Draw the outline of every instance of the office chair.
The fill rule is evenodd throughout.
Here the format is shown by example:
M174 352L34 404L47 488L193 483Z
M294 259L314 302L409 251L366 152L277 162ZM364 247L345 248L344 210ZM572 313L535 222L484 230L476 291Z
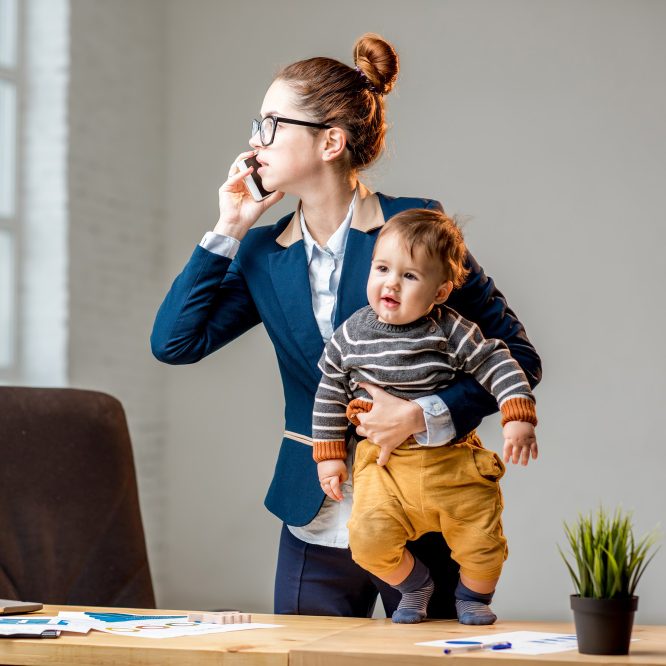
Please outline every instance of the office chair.
M0 597L56 604L114 606L154 608L155 602L140 511L131 443L124 411L119 401L109 395L95 391L55 388L0 387Z

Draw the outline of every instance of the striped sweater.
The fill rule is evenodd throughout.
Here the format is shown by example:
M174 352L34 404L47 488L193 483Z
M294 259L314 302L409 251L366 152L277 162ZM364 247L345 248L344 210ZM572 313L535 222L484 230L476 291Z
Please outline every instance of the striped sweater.
M526 377L502 340L484 338L478 326L446 306L436 306L428 315L408 324L398 325L382 323L369 305L355 313L336 330L327 345L319 362L322 377L316 394L313 415L314 457L316 461L346 457L345 434L348 426L347 407L351 400L360 398L371 403L372 397L358 385L362 382L372 383L403 399L413 399L434 394L454 381L456 370L469 373L496 398L502 414L502 424L512 420L528 421L536 424L535 400Z

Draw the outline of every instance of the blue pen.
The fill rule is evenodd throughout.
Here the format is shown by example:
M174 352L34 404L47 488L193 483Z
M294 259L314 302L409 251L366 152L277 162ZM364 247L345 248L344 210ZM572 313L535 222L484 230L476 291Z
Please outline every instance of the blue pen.
M510 649L512 646L511 642L503 641L484 643L469 641L453 641L446 641L451 647L444 648L443 652L446 654L462 653L479 650L499 650Z

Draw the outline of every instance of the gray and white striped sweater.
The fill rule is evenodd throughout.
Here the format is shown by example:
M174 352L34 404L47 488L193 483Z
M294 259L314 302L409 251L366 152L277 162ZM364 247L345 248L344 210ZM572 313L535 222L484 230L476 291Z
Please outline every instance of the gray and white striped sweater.
M456 370L468 372L496 398L505 420L536 420L533 407L535 400L526 377L504 342L498 339L485 339L478 326L446 306L437 306L425 317L406 325L394 325L380 322L370 306L366 306L355 313L335 331L318 364L323 374L316 394L313 415L313 439L317 450L317 443L343 443L348 421L346 414L347 405L354 397L372 402L371 396L358 385L362 382L372 383L401 398L412 399L432 394L454 381ZM512 418L511 400L524 407L517 413L524 413L527 404L528 418ZM323 459L321 455L315 450L315 459ZM339 457L344 454L323 457Z

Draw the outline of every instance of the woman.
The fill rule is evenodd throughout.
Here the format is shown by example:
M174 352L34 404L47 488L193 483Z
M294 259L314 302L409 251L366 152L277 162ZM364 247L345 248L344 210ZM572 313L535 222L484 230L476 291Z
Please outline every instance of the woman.
M324 496L312 456L311 421L314 397L321 374L316 364L335 327L367 303L365 289L375 237L387 218L409 208L440 208L440 203L428 199L396 198L368 191L358 180L359 172L371 165L383 151L386 129L383 96L393 88L398 72L398 58L392 46L377 35L366 34L356 42L353 68L329 58L314 58L289 65L279 73L265 95L260 120L253 123L252 150L238 156L219 192L220 218L213 232L208 232L173 285L158 312L151 340L153 352L158 359L171 364L195 363L262 321L275 348L285 392L285 431L274 475L264 504L284 522L279 548L275 592L275 613L371 616L378 591L389 616L395 609L401 595L354 564L349 554L346 528L352 488L345 488L346 502L336 503ZM356 433L377 443L386 455L412 433L422 445L442 445L466 435L497 407L493 397L467 375L441 393L414 401L402 401L373 386L367 387L373 398L373 409L360 417ZM469 279L449 299L450 306L480 326L485 336L503 338L534 386L540 378L540 361L518 320L473 257L468 256ZM432 533L410 544L410 549L431 570L436 588L428 609L428 617L455 617L453 594L459 576L441 535ZM262 202L253 201L242 181L253 169L238 170L235 162L256 153L264 189L275 192ZM298 209L272 226L252 228L261 215L286 193L299 197Z

